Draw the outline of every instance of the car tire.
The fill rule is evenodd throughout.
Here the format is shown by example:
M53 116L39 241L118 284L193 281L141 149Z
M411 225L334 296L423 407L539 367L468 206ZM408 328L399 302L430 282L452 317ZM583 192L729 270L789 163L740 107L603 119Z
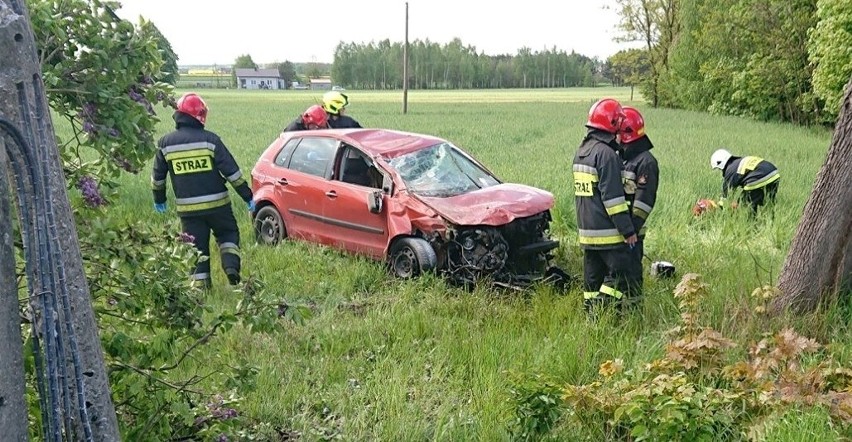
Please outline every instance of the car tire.
M417 277L426 272L434 270L437 265L437 256L435 251L428 242L421 238L411 237L407 237L396 240L390 249L389 258L389 263L390 269L395 276L405 279Z
M254 220L254 227L257 244L274 246L287 237L286 227L280 214L276 208L270 204L261 208L257 213Z

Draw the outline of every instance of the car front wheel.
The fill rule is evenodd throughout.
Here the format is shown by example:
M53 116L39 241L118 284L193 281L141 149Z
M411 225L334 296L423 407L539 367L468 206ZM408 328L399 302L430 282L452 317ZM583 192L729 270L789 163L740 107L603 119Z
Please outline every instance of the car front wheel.
M286 229L282 218L280 214L274 206L269 205L260 209L255 217L254 224L255 234L257 243L263 245L276 245L286 237Z
M389 259L390 267L395 276L402 278L411 278L416 277L425 272L431 271L435 269L437 265L437 257L435 252L428 242L421 238L409 237L396 240L390 250Z

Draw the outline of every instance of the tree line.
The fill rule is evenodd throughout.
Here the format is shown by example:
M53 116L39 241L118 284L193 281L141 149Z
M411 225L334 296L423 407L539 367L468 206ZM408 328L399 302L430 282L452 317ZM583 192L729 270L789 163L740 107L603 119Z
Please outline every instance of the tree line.
M641 50L623 51L608 58L606 67L616 83L637 84L652 105L704 111L801 124L833 123L838 115L844 86L852 74L852 2L843 0L614 0L620 15L621 38L626 41L641 41L645 47Z
M487 55L457 38L446 44L417 40L409 44L409 87L414 89L511 88L546 88L580 86L592 86L602 80L598 74L601 62L583 55L554 48L537 51L522 47L516 55ZM378 42L362 43L339 43L335 50L331 74L335 82L351 88L364 89L397 89L403 87L403 44L386 39Z

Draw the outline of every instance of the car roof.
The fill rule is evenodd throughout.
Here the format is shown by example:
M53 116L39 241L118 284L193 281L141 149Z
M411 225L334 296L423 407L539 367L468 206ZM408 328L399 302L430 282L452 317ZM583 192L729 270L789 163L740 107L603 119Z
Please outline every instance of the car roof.
M336 129L305 132L293 132L293 136L319 135L326 136L330 135L361 149L370 156L382 156L391 158L438 144L447 142L440 138L428 135L385 129L374 129Z

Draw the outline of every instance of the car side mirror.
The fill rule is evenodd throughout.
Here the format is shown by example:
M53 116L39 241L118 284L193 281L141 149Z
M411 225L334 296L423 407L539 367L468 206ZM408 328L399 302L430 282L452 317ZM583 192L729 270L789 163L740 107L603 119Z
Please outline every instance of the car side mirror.
M370 212L377 214L382 211L383 203L383 194L381 190L376 190L367 194L367 204Z
M392 195L394 189L394 185L392 177L388 174L383 174L382 189L383 194Z

